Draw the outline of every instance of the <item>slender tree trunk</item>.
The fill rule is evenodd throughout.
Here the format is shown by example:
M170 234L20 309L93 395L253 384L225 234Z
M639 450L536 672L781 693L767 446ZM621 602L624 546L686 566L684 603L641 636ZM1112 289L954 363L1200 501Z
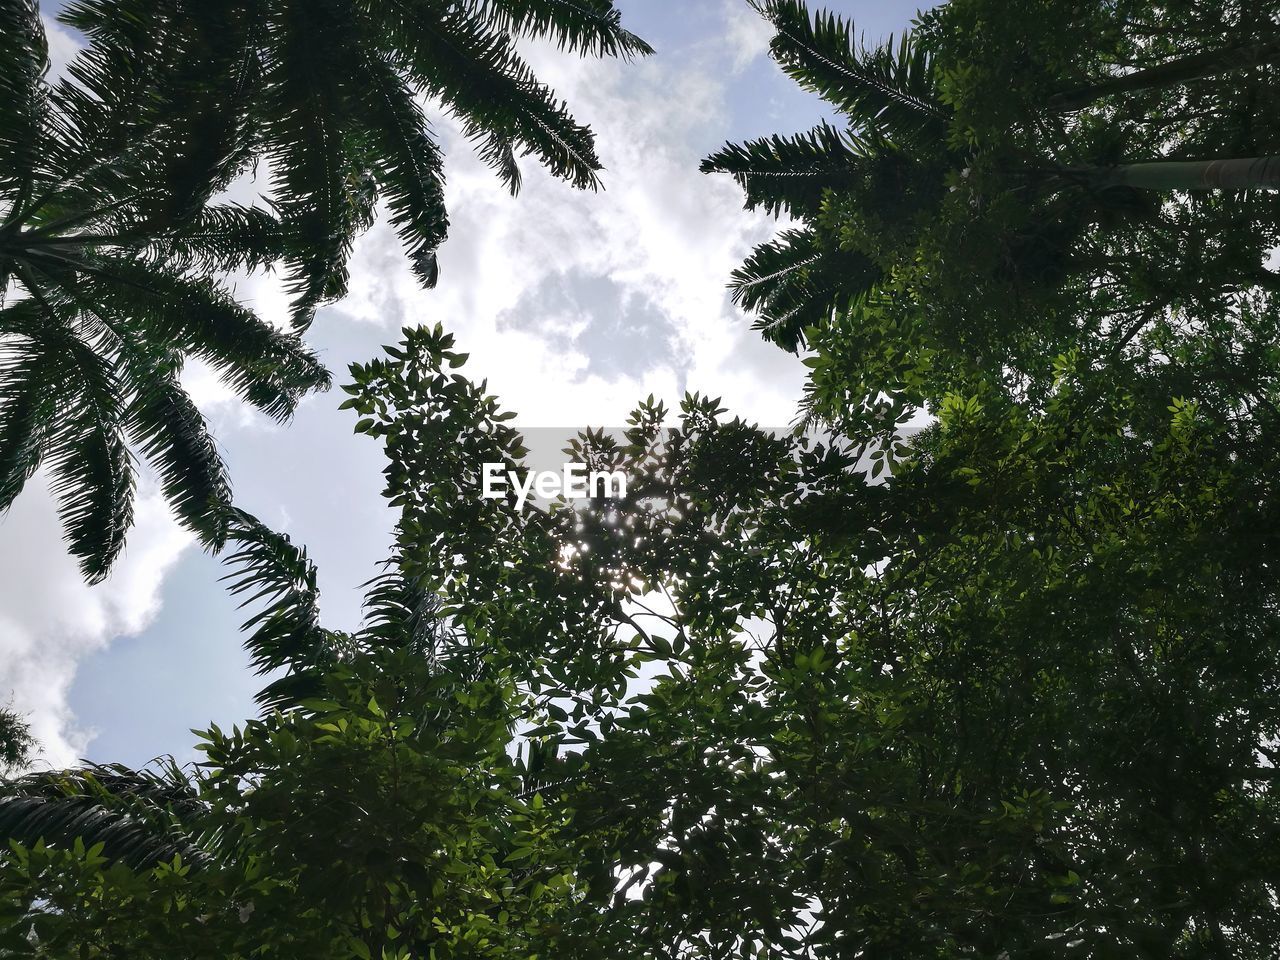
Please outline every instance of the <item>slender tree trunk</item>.
M1161 161L1137 163L1097 169L1089 175L1095 186L1102 188L1117 186L1165 192L1214 190L1235 191L1254 189L1280 190L1280 156L1186 161Z
M1280 40L1271 39L1220 50L1201 53L1056 94L1048 99L1050 109L1056 111L1078 110L1105 96L1179 84L1233 70L1269 62L1280 58Z

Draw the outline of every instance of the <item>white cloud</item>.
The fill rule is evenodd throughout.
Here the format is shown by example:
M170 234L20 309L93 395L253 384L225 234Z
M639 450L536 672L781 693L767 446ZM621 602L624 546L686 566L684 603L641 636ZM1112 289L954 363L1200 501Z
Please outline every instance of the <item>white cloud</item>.
M125 551L107 582L94 587L86 586L72 557L67 553L56 509L41 472L30 481L0 526L0 581L4 586L4 601L0 616L0 663L5 664L0 680L0 702L12 695L14 708L28 717L41 748L38 760L57 766L65 766L82 756L93 732L79 728L66 700L80 659L116 638L136 634L148 625L160 608L160 589L166 574L192 540L175 522L158 492L148 484L141 486L135 509L136 523Z
M67 65L80 49L80 45L71 32L47 15L42 15L41 19L45 29L50 65L48 77L49 81L55 81L63 75Z
M531 158L524 163L525 185L519 198L510 198L451 125L445 128L451 238L441 251L442 279L436 291L421 292L407 268L392 229L381 223L356 245L350 295L340 308L356 319L397 326L441 321L471 354L470 374L485 378L524 425L619 424L635 402L651 391L674 403L684 388L722 395L733 410L771 423L786 422L792 415L802 379L800 365L748 331L749 322L727 304L725 282L753 245L776 231L775 221L742 212L741 192L731 181L698 173L699 159L724 140L726 51L716 59L680 64L655 59L629 65L533 55L538 71L594 130L605 167L602 193L579 192L545 175ZM593 355L618 349L607 312L622 309L626 299L645 301L669 332L666 342L653 343L649 365L635 356L631 374L594 372ZM581 316L527 316L533 295L551 279L605 277L619 292L612 302L587 303L593 322L581 330Z
M732 52L732 63L734 74L740 74L757 58L767 55L774 31L769 22L754 9L740 0L722 0L722 13L725 23L725 37Z

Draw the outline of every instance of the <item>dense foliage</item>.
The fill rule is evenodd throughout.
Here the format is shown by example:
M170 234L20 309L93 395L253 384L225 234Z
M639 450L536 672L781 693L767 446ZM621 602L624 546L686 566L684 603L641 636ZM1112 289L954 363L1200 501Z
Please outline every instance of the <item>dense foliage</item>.
M457 370L466 360L441 327L409 329L387 356L353 368L346 404L387 451L386 498L401 511L397 555L372 590L368 628L350 637L319 628L313 574L297 548L235 513L235 587L266 606L248 623L250 649L269 679L261 720L202 738L210 762L192 773L99 768L25 778L0 801L0 827L16 844L0 864L11 956L194 956L844 958L1271 958L1280 939L1280 626L1276 271L1266 258L1280 239L1277 203L1274 187L1277 10L1266 4L957 0L923 17L913 36L867 51L850 25L791 0L761 0L783 68L837 107L850 126L724 148L706 166L738 177L751 204L790 215L797 223L754 254L735 280L740 298L779 345L808 348L807 418L826 432L765 433L695 394L674 416L652 399L638 406L624 436L585 432L571 447L574 460L628 473L626 498L542 511L478 497L484 462L524 465L525 444L496 399Z
M352 636L326 631L318 623L314 572L304 552L242 514L231 518L233 591L247 593L258 608L246 627L248 646L263 673L278 671L263 693L264 715L228 733L213 727L200 736L206 762L192 773L168 764L140 772L110 765L30 775L13 783L0 803L0 830L12 841L0 871L0 957L266 957L290 958L529 957L530 943L545 940L576 889L573 864L553 841L561 816L535 794L542 757L513 758L506 750L524 702L506 677L434 615L435 600L392 570L375 579L368 594L366 627Z
M761 6L778 29L772 51L793 78L831 102L849 121L846 131L825 125L809 135L731 145L706 161L705 170L730 173L744 185L748 205L788 213L799 224L757 250L734 279L738 301L758 313L765 336L789 348L805 342L817 353L809 406L815 416L856 428L870 417L937 400L939 390L985 377L1027 403L1042 402L1059 356L1077 349L1086 363L1144 383L1156 397L1210 388L1239 374L1238 362L1256 376L1273 346L1265 339L1259 294L1275 292L1278 277L1266 258L1280 240L1277 192L1212 190L1203 175L1214 163L1245 157L1258 185L1276 186L1277 117L1272 48L1261 62L1231 55L1238 47L1280 32L1275 4L1086 4L968 0L945 4L926 16L920 30L884 47L862 49L853 26L824 13L812 21L798 0L774 0ZM1120 70L1141 72L1207 51L1219 55L1216 70L1191 82L1109 85L1102 79ZM1069 111L1054 96L1084 88L1094 96Z
M577 752L583 775L558 791L585 879L595 879L573 927L593 950L648 956L1192 956L1266 957L1279 936L1272 907L1280 853L1280 809L1272 792L1279 725L1277 656L1275 444L1259 443L1242 459L1237 436L1190 403L1175 402L1138 436L1133 397L1063 363L1044 409L1029 412L994 390L941 402L936 425L914 439L889 484L867 483L872 443L773 436L724 417L714 401L689 397L670 432L658 405L640 407L624 440L584 435L576 456L591 465L621 465L632 480L625 503L545 515L471 497L482 461L520 462L521 444L490 397L450 375L450 339L419 329L392 358L358 369L354 405L389 449L388 495L403 507L404 568L444 599L443 612L536 697L544 712L537 732Z

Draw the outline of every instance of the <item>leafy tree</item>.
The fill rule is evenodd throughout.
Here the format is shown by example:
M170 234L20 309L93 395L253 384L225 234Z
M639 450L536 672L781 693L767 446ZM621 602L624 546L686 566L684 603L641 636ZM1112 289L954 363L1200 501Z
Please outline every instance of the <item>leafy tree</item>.
M738 302L758 313L766 336L791 349L806 342L822 357L842 353L831 391L811 394L810 409L822 419L882 407L885 398L904 396L895 413L926 402L911 386L920 375L933 378L940 390L967 389L974 375L1000 380L1012 394L1036 402L1051 383L1053 358L1078 349L1100 367L1143 365L1153 346L1242 311L1236 301L1276 286L1266 255L1280 238L1276 194L1243 187L1275 187L1273 86L1266 81L1270 20L1265 6L1127 3L1090 7L1046 0L1030 5L988 0L964 0L937 8L900 42L865 50L850 24L830 14L811 15L797 0L777 0L759 6L777 29L773 54L793 77L831 102L849 120L848 132L825 127L806 137L765 139L727 148L706 161L703 169L730 173L743 183L748 205L786 212L803 224L759 249L734 277ZM1172 70L1116 85L1104 75L1121 68L1131 77L1193 57L1203 68ZM1226 72L1214 51L1252 48L1260 47ZM863 379L859 364L884 369L884 379ZM856 339L860 353L853 365L845 361ZM1064 114L1064 96L1081 104Z
M441 956L1263 958L1274 954L1280 831L1276 450L1277 307L1257 274L1275 209L1269 195L1144 198L1101 182L1134 145L1223 142L1262 157L1273 115L1213 110L1188 118L1115 102L1107 65L1154 70L1183 35L1214 50L1209 6L1175 3L1168 37L1143 5L1036 5L1030 49L1053 47L1053 10L1064 11L1057 59L1011 58L1009 4L956 0L899 46L858 52L844 23L771 2L784 57L847 110L856 127L724 152L752 201L802 218L746 278L777 338L812 346L810 410L839 427L831 436L771 435L726 416L716 400L686 397L674 427L661 403L642 403L621 439L588 431L570 447L575 460L629 474L625 499L545 512L480 498L482 463L523 466L525 445L496 400L456 371L465 359L441 328L409 330L387 357L354 368L348 405L388 453L386 497L402 511L388 613L354 638L318 632L309 570L299 553L249 525L236 586L267 598L249 642L261 669L286 671L263 694L277 712L237 733L206 736L212 765L185 789L199 801L189 822L182 802L132 804L140 777L110 770L25 781L0 806L0 826L21 843L0 868L6 904L51 943L158 954L162 933L191 952ZM139 838L189 843L134 863L94 842L145 820ZM412 866L438 850L456 884L421 885ZM1055 137L1083 152L1085 173L1072 180L1048 147ZM1086 89L1098 94L1074 114L1044 92ZM922 405L936 421L908 443L901 418ZM1029 114L1010 79L1045 72ZM396 716L458 735L400 739ZM1211 98L1236 87L1206 67ZM1116 17L1150 30L1131 46ZM1140 95L1176 99L1176 88L1157 81ZM1261 102L1272 92L1247 82L1241 96ZM409 642L432 623L439 643ZM1219 21L1237 32L1242 7ZM119 788L84 786L120 774Z
M0 712L0 774L6 774L23 766L29 758L30 751L35 744L30 732L29 725L22 716L9 708L2 708Z
M1269 523L1277 368L1275 278L1265 261L1280 237L1274 194L1188 192L1205 187L1275 186L1268 160L1250 161L1253 179L1218 185L1203 178L1212 165L1274 153L1277 136L1267 76L1275 14L1267 5L1010 3L958 0L924 17L918 31L895 49L859 50L848 24L788 2L763 5L779 31L773 50L796 77L847 114L852 132L727 148L707 163L743 181L748 201L798 215L805 225L759 251L736 278L740 300L760 312L766 335L788 346L809 342L809 412L872 447L889 470L905 539L837 579L856 582L858 569L904 573L899 607L921 621L894 645L916 675L951 670L948 691L914 691L913 702L928 704L923 726L984 757L962 782L1000 770L1021 732L1039 730L1014 779L1066 806L1068 847L1097 853L1088 874L1071 865L1066 876L1109 878L1082 901L1073 880L1051 898L1072 921L1056 930L1051 955L1132 956L1264 956L1274 938L1263 905L1274 893L1269 852L1236 874L1214 857L1257 844L1274 850L1274 741L1265 705L1275 686L1242 651L1269 650L1268 627L1255 634L1225 598L1240 586L1245 610L1271 608L1269 579L1231 571L1248 554L1251 567L1273 568L1272 547L1230 518ZM946 950L1034 955L1049 949L1009 897L986 933L974 927ZM1156 900L1126 899L1126 869L1180 879L1186 886ZM921 406L941 418L942 428L907 451L899 443L899 424ZM886 521L854 511L830 517L880 538ZM1063 767L1059 735L1092 751ZM1236 748L1196 739L1209 728L1238 739ZM1213 886L1229 876L1253 887L1229 895ZM953 918L932 928L939 937L966 929ZM1247 735L1232 724L1249 715L1262 722ZM1092 869L1123 846L1129 850L1099 874ZM912 910L924 934L937 917ZM1036 692L1008 705L1025 680ZM1023 682L1004 671L1021 660ZM989 713L969 712L989 694ZM1105 715L1113 726L1083 729Z
M232 589L257 604L246 641L260 669L274 677L261 694L263 716L227 733L214 726L201 735L206 761L189 771L168 762L140 772L109 764L30 776L5 786L0 804L0 830L9 842L0 858L0 955L7 957L333 957L529 957L534 941L554 941L557 918L576 894L571 860L554 842L562 815L543 805L537 783L554 768L537 742L524 742L522 760L507 753L523 701L505 678L436 615L435 601L391 568L371 584L364 629L349 635L320 627L314 571L304 552L242 514L233 522Z
M237 731L204 735L210 765L190 778L103 769L26 779L0 805L0 828L20 845L0 867L0 881L20 932L35 924L44 943L149 957L178 944L194 955L292 954L485 956L892 957L1267 957L1278 937L1273 904L1280 820L1274 792L1280 675L1277 671L1275 442L1259 436L1250 457L1229 456L1241 437L1190 402L1169 405L1161 433L1125 429L1142 403L1064 359L1054 394L1038 412L1010 402L1000 389L943 398L938 423L902 450L890 483L868 483L868 464L885 458L874 441L770 435L724 416L716 400L688 397L673 428L660 404L642 403L622 439L587 432L570 447L574 460L628 472L627 498L546 513L480 497L482 463L523 466L524 443L494 398L455 372L464 359L444 331L421 328L385 357L354 369L349 405L387 450L387 498L403 510L395 565L374 587L367 628L351 637L319 629L313 572L299 550L242 519L233 587L262 604L247 626L256 664L273 678L260 699L273 712ZM40 950L24 937L5 944L19 956ZM429 886L414 864L438 870Z
M401 561L493 663L503 665L544 711L538 731L581 753L581 773L545 796L565 810L587 896L568 928L581 955L696 956L1266 956L1276 939L1273 896L1280 823L1275 794L1276 691L1274 423L1238 458L1242 437L1193 403L1175 403L1140 432L1128 428L1145 404L1115 381L1104 391L1089 369L1064 360L1044 409L1029 412L995 389L943 398L937 424L912 443L888 484L867 484L867 464L885 456L872 440L779 438L723 417L716 401L690 397L670 431L660 404L642 404L622 441L588 433L573 448L574 460L628 472L626 500L545 514L478 497L482 462L522 463L523 443L491 396L446 371L461 360L442 331L416 330L387 358L356 369L352 406L389 451L387 496L402 507Z

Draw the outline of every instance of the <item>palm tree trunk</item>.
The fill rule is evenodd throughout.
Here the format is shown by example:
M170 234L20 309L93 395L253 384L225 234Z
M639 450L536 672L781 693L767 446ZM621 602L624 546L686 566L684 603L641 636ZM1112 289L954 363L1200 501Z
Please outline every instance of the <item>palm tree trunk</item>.
M1197 54L1060 93L1050 97L1048 103L1050 109L1061 112L1078 110L1105 96L1179 84L1240 68L1258 65L1280 58L1280 40L1271 39Z
M1280 190L1280 156L1186 161L1160 161L1128 164L1092 171L1090 178L1096 187L1103 188L1121 186L1144 190L1163 191L1193 191L1212 190L1235 191L1254 189Z

